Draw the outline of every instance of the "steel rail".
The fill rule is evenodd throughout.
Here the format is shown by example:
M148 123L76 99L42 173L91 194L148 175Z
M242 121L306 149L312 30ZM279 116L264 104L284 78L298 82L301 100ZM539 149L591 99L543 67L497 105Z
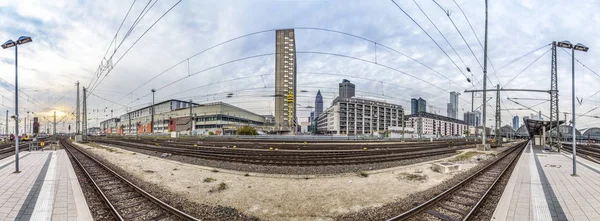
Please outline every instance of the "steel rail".
M201 220L175 208L164 202L147 192L142 189L108 167L99 161L95 158L81 150L69 141L64 139L59 143L63 144L71 156L75 159L77 159L75 155L65 146L68 146L76 150L83 155L87 157L114 176L125 183L131 187L137 192L154 203L158 206L175 215L185 220L192 220L197 221ZM85 169L81 163L77 160L80 167L85 171ZM93 180L86 170L86 174L88 174L88 178L93 181ZM98 191L102 193L100 190L99 186L95 185ZM115 208L114 207L111 203L111 208ZM108 199L104 196L107 201Z
M348 157L332 155L327 158L314 159L306 158L287 158L284 156L262 155L250 156L246 154L237 154L233 155L221 153L207 153L200 150L190 149L173 148L158 146L157 147L142 144L126 143L120 143L116 144L125 147L155 151L161 151L184 156L194 157L220 161L225 161L251 164L292 166L310 166L333 165L337 165L360 164L385 162L397 160L404 160L453 153L457 150L468 148L465 146L462 148L454 148L450 147L442 150L437 150L429 147L428 152L418 151L406 153L386 154L388 153ZM99 143L105 142L111 144L111 142L99 141Z
M401 214L391 218L387 221L406 220L413 217L424 210L432 206L436 203L448 196L452 193L458 190L470 181L476 177L482 174L493 166L497 163L504 159L512 153L527 144L527 142L522 142L509 149L504 151L508 153L497 159L492 162L483 168L479 170L457 184L453 186L448 189L425 202ZM466 220L473 214L474 210L472 208L464 219ZM519 155L519 154L507 165L506 169L510 166ZM482 196L486 198L489 193L489 188L488 191ZM498 177L502 176L506 170L503 170L503 173L500 173ZM477 205L478 207L483 200L479 200ZM498 179L496 179L492 186L493 187Z

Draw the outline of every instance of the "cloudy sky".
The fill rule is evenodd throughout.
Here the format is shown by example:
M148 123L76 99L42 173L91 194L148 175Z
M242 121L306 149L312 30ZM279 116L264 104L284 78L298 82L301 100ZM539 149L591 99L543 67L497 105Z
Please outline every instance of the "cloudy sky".
M481 89L483 76L484 0L395 1L379 0L328 1L310 0L301 1L285 0L220 1L198 0L117 0L95 1L56 0L48 1L8 1L0 1L0 42L24 35L31 36L34 42L19 47L20 116L29 111L43 118L58 110L60 116L74 111L77 81L92 91L88 103L90 125L109 117L112 109L115 116L151 103L150 89L156 88L156 101L171 99L190 99L200 103L222 101L262 114L273 114L275 29L296 28L298 79L298 90L307 90L299 95L299 118L308 117L317 90L322 90L326 108L337 93L337 84L344 78L356 83L357 95L403 105L409 111L411 97L422 97L428 101L428 111L445 115L450 91L460 91L459 116L471 109L471 95L462 91L475 88ZM590 46L589 53L577 52L576 57L582 64L576 62L576 96L584 101L577 105L577 113L593 116L600 115L597 92L600 88L600 67L594 60L600 53L600 44L597 40L600 3L592 0L574 2L525 0L521 1L489 1L489 18L488 87L549 90L550 84L551 42L565 40ZM544 93L502 92L502 125L510 124L513 115L525 116L533 112L507 99L514 98L522 104L549 116L549 96ZM14 47L0 52L0 82L2 101L0 109L14 115ZM558 63L560 112L571 111L571 70L570 52L558 49ZM578 128L600 126L600 120L586 116L578 118ZM488 108L488 119L493 119L495 104L493 99ZM59 128L73 123L72 117L67 117ZM482 96L478 93L474 107L481 106ZM234 93L233 98L225 98L228 93Z

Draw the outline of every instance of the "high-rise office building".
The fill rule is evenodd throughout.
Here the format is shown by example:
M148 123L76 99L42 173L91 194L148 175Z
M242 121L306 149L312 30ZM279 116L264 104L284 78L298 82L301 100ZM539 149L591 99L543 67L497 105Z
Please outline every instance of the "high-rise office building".
M351 98L355 96L355 85L348 80L346 79L342 79L344 80L340 83L339 84L339 97L342 98Z
M513 129L516 130L518 130L519 126L520 128L519 121L519 116L517 115L515 116L514 116L512 121L513 125Z
M456 120L458 113L458 98L460 94L460 93L453 91L451 92L450 93L450 103L448 103L447 108L447 113L448 117L455 118Z
M463 114L464 118L464 121L470 126L480 126L481 116L481 112L477 111L472 111L474 112L467 112Z
M425 100L420 97L418 98L420 99L412 98L411 101L411 114L416 114L420 112L426 112L426 100Z
M314 119L318 118L318 117L323 111L323 99L319 89L315 98L315 104Z
M284 129L289 129L292 131L296 131L297 120L296 115L296 53L294 29L276 30L276 43L275 92L275 125Z

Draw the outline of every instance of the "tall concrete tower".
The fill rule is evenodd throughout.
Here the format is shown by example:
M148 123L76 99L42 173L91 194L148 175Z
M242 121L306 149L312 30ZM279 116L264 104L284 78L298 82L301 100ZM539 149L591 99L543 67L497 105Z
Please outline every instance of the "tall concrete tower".
M339 94L338 96L342 98L350 98L355 96L355 85L348 80L346 79L342 79L344 80L340 83L339 84Z
M275 122L276 126L284 130L288 129L294 132L296 131L297 120L296 113L296 79L297 75L296 68L296 53L294 29L276 30L276 43L275 92Z
M315 105L314 118L317 119L319 115L323 112L323 99L321 94L319 90L315 98Z
M458 101L460 93L453 91L451 92L450 93L450 103L448 103L447 108L448 117L452 118L457 119L458 111Z

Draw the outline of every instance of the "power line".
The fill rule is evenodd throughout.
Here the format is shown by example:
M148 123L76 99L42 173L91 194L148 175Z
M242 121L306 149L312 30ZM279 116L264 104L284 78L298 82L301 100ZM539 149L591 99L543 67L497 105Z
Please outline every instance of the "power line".
M496 70L501 70L516 62L525 57L543 48L551 45L552 44L547 44L535 49L532 49L534 50L528 52L523 55L519 56L518 58L514 59Z
M344 35L356 38L373 43L408 58L413 61L425 67L458 86L459 86L466 90L466 89L459 84L453 81L449 78L427 65L393 48L386 45L367 38L356 35L349 33L335 30L323 28L305 27L289 27L289 29L304 30L312 30L330 32ZM150 82L168 72L174 68L187 61L197 56L215 48L223 45L227 43L247 37L259 34L275 31L279 29L268 29L266 30L258 31L246 34L236 37L232 38L209 47L171 66L165 70L143 83L139 86L123 96L115 102L118 102Z
M429 21L434 27L446 42L449 45L456 55L466 68L468 68L468 66L460 56L453 46L452 45L445 36L439 29L435 24L429 17L422 9L418 3L414 0L413 1L422 13ZM476 80L479 82L476 78L475 80ZM473 87L475 87L474 84Z
M118 64L139 41L142 38L165 16L183 0L179 0L156 20L151 26L147 28L137 40L132 44L116 62L112 65L111 70ZM110 73L110 69L100 80L97 84L90 89L90 93L91 92L101 84L106 77Z
M129 8L129 9L126 14L122 21L113 38L113 39L107 48L104 55L103 54L103 58L100 63L97 70L99 70L104 66L102 63L103 60L106 60L106 56L108 53L113 44L113 42L116 46L117 37L119 32L127 18L132 9L135 4L137 0L134 0ZM92 78L92 79L88 85L88 89L89 88L94 80L94 78ZM94 76L98 74L98 72L94 74Z
M507 86L515 79L526 70L532 65L545 55L549 52L551 51L551 49L547 51L538 57L532 62L523 69L516 75L507 83L503 86L503 89L506 85Z
M432 1L445 13L447 17L450 21L462 39L465 44L468 48L471 53L482 70L484 69L483 66L477 57L472 49L469 44L464 37L462 33L458 28L454 21L450 16L450 13L445 9L437 2L434 0ZM500 82L498 78L495 74L495 71L494 73L499 85L499 81ZM488 81L493 85L492 81L488 77ZM489 55L488 58L489 60Z
M463 15L473 33L479 44L482 50L484 50L483 44L482 44L471 23L463 9L460 6L455 0L452 0L459 9ZM499 84L500 84L500 82L496 74L497 71L490 58L487 55L488 62L494 71L493 74L496 78ZM435 0L434 1L435 3ZM436 3L437 5L437 2Z
M432 37L424 28L420 25L403 9L393 0L391 0L404 14L408 17L425 33L436 45L446 56L465 77L465 78L469 79L468 78L464 72L458 66L451 58L447 53ZM479 84L481 84L477 79L475 80L477 80Z

